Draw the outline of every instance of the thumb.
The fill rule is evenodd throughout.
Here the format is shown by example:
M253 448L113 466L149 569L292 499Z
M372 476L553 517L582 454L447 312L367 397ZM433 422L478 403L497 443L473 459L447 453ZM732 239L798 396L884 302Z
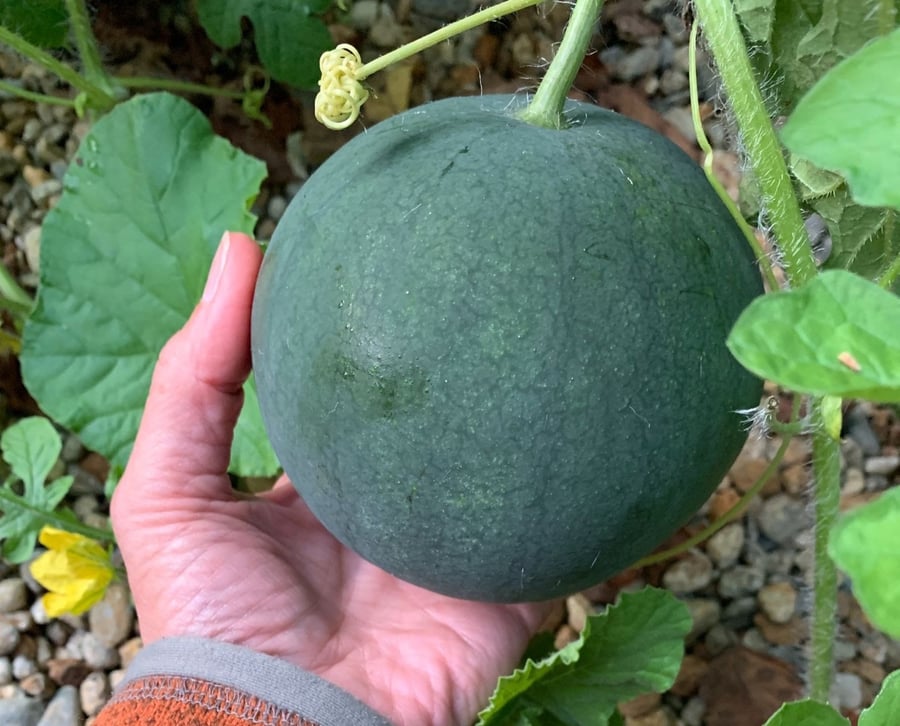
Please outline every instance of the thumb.
M252 239L243 234L227 232L223 237L212 264L202 298L185 326L168 341L158 359L136 441L124 474L116 490L120 498L144 498L148 495L164 500L168 497L222 498L230 495L230 485L226 475L234 429L243 400L242 386L250 371L250 315L253 293L263 252Z

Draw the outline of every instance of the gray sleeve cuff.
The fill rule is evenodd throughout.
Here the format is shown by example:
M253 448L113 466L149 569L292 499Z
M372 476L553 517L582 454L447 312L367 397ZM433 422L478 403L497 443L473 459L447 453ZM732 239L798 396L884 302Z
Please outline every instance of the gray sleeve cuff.
M392 726L385 718L337 686L286 661L240 646L201 638L177 637L159 640L144 647L128 667L120 688L135 680L155 676L171 676L202 679L241 691L325 726Z

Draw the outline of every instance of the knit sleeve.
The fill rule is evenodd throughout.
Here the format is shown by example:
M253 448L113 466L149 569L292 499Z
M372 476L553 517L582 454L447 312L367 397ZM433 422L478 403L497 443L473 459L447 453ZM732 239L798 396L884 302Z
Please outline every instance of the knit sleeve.
M238 646L204 639L181 637L161 640L146 646L129 666L123 681L95 721L95 726L144 726L148 724L189 724L196 726L391 726L386 719L338 687L285 661Z

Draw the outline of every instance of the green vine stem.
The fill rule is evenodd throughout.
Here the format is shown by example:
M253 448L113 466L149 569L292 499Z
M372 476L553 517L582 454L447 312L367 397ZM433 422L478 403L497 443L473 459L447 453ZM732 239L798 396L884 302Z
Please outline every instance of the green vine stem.
M742 34L730 0L694 0L695 11L712 54L731 109L737 122L746 154L760 187L768 218L783 257L785 271L792 286L799 287L810 281L817 272L808 235L797 199L794 193L782 150L764 103L751 66Z
M20 36L0 25L0 42L7 45L20 54L32 61L41 65L87 97L91 106L101 111L106 111L112 108L116 102L115 98L67 65L61 62L42 49L30 43Z
M817 271L797 199L793 191L781 148L768 115L752 71L744 41L730 0L694 0L694 8L713 56L732 111L739 127L747 156L762 191L768 218L783 256L786 275L791 286L800 287L813 279ZM838 514L840 477L838 442L827 433L822 399L811 399L809 416L814 425L813 450L815 534L813 611L811 615L811 655L809 690L811 698L827 703L833 672L833 648L836 606L836 567L828 555L826 546Z
M713 168L714 155L711 145L707 139L700 115L696 60L698 24L695 19L691 27L689 46L689 83L692 119L698 143L704 154L702 166L709 182L730 213L732 217L743 232L755 256L765 278L770 290L778 290L780 286L776 277L770 261L751 226L747 223L737 206L714 173Z
M769 463L754 483L731 508L704 529L679 544L667 549L647 556L635 563L632 567L641 568L662 562L685 552L702 543L742 514L746 507L759 493L777 469L784 457L794 434L790 432L782 439L782 443Z
M321 55L320 61L321 77L319 84L320 90L315 99L315 115L317 120L328 128L338 130L349 127L358 118L361 107L369 96L361 82L371 75L446 40L483 24L534 5L538 4L543 0L507 0L483 9L402 46L363 65L358 51L351 45L343 43Z
M0 263L0 297L2 297L5 305L15 312L26 313L30 312L33 304L32 298L18 283L14 277L4 265Z
M115 89L100 60L100 55L96 39L92 30L84 0L65 0L65 5L68 15L71 29L83 68L84 77L90 82L111 96L115 97Z
M809 697L827 703L833 676L834 643L837 609L837 569L827 550L828 539L839 515L840 493L840 457L838 443L828 432L825 423L821 398L811 400L811 417L814 428L812 436L812 448L814 479L814 507L815 521L814 544L814 581L809 680Z
M64 517L55 512L50 512L33 506L7 489L0 488L0 504L4 504L3 511L24 510L44 525L48 525L63 530L86 536L103 543L111 543L115 541L112 531L96 528L79 521L73 517Z
M557 129L565 127L567 124L562 113L567 96L585 56L603 5L603 0L578 0L574 8L557 52L529 105L518 115L522 120L540 126Z
M51 105L66 106L74 108L77 105L74 99L56 96L30 91L14 84L9 82L0 80L0 91L37 103L41 103Z

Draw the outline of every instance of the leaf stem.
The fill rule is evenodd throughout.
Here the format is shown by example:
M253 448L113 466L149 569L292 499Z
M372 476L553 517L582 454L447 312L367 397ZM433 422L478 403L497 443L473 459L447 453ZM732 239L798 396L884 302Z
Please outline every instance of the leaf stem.
M647 556L634 563L631 567L640 568L662 562L689 550L706 540L742 514L747 505L756 497L777 469L781 462L794 435L789 432L783 439L781 444L770 462L754 483L731 508L709 525L699 532L686 540L670 548Z
M531 6L539 4L542 0L505 0L447 25L408 43L361 66L356 73L356 79L360 81L377 72L437 44L483 24Z
M900 253L894 257L894 258L891 264L879 278L877 282L883 289L890 289L900 274Z
M31 91L9 82L0 80L0 91L34 102L52 105L66 106L74 108L77 105L74 99L50 95Z
M74 69L58 60L42 49L30 43L20 36L0 25L0 42L9 46L15 51L45 68L56 75L62 80L86 95L92 106L102 111L108 110L114 106L116 101L109 93L78 73Z
M817 272L811 246L797 198L794 193L781 146L774 130L752 70L745 43L731 2L724 0L695 0L694 7L717 67L719 75L733 113L737 121L748 160L759 183L767 210L767 216L783 256L785 271L792 286L799 287L810 281Z
M19 312L29 313L33 304L32 297L21 287L4 264L0 264L0 294L10 306L15 306Z
M529 105L518 115L522 120L539 126L556 129L564 128L567 124L562 112L569 92L587 51L603 5L603 0L577 0L557 52Z
M813 610L811 618L811 643L809 681L809 697L827 704L833 677L834 642L837 610L837 568L827 551L827 544L839 513L840 495L840 458L838 441L830 436L825 425L821 399L814 399L811 403L811 415L814 428L812 435L812 448L814 479L814 504L815 518L814 541L814 581Z
M92 30L84 0L64 0L75 42L83 68L84 76L87 80L111 96L115 96L115 91L108 75L103 68L96 39Z
M114 536L111 530L105 530L93 527L77 520L62 517L53 512L49 512L34 506L5 487L0 487L0 503L4 504L3 511L9 511L10 507L26 511L35 519L46 525L86 536L101 542L115 542Z
M689 46L689 82L692 118L698 144L704 153L702 167L710 184L728 210L734 220L745 236L755 256L765 278L770 290L779 290L780 286L776 277L770 261L759 241L754 230L747 222L737 206L713 172L714 153L706 135L700 118L696 53L698 24L695 18L691 28Z

